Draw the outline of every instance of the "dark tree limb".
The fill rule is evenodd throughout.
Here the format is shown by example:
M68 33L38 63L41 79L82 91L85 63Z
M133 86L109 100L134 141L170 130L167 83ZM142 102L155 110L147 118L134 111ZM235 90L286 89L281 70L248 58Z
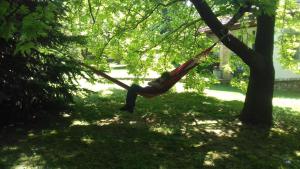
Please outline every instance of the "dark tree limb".
M239 56L247 65L252 66L254 65L254 58L256 54L255 52L242 42L231 34L229 32L228 28L221 23L217 18L211 9L205 1L206 0L191 0L198 12L204 21L207 25L218 38L221 39L222 43L231 50ZM231 24L235 22L232 22L238 19L234 19L227 24ZM232 18L239 18L239 13L237 16ZM227 36L228 37L224 38L223 38L226 34Z
M230 28L232 26L237 22L238 22L238 20L246 13L244 12L249 12L251 10L251 6L253 6L249 3L246 3L246 5L239 8L238 12L224 25L226 28Z
M95 22L95 18L93 14L90 0L88 0L89 10L91 16L93 21L93 24L95 24L96 20Z

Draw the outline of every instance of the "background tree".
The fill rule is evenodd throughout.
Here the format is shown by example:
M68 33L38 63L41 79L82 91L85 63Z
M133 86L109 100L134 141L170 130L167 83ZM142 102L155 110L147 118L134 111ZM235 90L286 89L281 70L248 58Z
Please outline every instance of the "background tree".
M71 61L74 57L73 53L68 49L76 42L83 42L83 38L68 36L61 30L64 28L60 21L65 17L66 7L64 1L36 1L32 0L20 1L10 1L2 0L0 3L0 108L0 125L17 121L22 122L36 117L44 112L48 112L53 107L57 108L61 105L65 105L71 101L71 92L78 88L74 82L76 76L83 76L82 69Z
M279 7L277 11L277 15L276 28L278 29L277 34L278 32L278 39L279 39L276 44L279 48L280 54L283 57L280 57L280 62L284 67L293 71L300 74L300 18L300 3L295 0L281 0L279 4Z

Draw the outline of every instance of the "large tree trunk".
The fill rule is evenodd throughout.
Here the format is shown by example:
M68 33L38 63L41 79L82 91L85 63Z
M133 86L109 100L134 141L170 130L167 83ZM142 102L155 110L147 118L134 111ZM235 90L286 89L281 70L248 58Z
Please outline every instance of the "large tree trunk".
M248 88L244 105L240 118L242 122L249 124L262 125L272 125L272 103L274 84L274 76L273 57L274 35L275 17L264 14L257 17L257 31L255 45L255 51L257 54L255 58L255 64L250 66L250 76L249 81Z

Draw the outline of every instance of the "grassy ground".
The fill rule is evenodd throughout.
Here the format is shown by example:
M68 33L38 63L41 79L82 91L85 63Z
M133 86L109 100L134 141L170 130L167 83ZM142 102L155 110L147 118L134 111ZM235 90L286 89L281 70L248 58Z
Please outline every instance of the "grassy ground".
M298 92L288 91L278 90L274 90L274 97L277 98L289 98L300 99L300 93ZM220 91L224 91L236 93L241 93L241 90L238 89L234 87L227 85L216 84L209 88L212 90Z
M37 124L33 124L26 129L24 126L12 126L1 130L0 137L0 168L63 168L72 169L76 168L89 169L197 169L205 168L210 169L300 169L300 113L289 109L275 108L274 115L275 126L269 130L243 126L236 118L242 106L242 102L236 101L221 101L211 97L202 96L195 93L171 93L149 100L138 98L136 113L132 114L117 111L124 101L125 91L111 90L111 92L100 93L78 98L70 110L62 113L60 118L50 118Z
M207 96L211 96L217 98L221 100L225 100L229 101L234 100L243 101L245 100L245 96L239 89L226 85L214 85L208 89L207 88L204 92ZM285 91L276 90L274 91L273 100L273 106L291 109L291 110L298 111L300 112L300 94L299 92Z

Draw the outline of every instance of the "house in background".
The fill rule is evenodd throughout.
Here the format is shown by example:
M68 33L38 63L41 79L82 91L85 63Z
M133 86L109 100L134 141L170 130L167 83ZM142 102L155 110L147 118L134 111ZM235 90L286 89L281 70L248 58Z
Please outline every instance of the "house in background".
M296 91L300 91L300 74L297 74L289 70L282 67L279 61L280 57L280 53L278 48L275 44L273 54L273 58L274 62L273 63L275 70L275 88L280 89L291 90ZM300 50L299 48L298 51L295 56L295 58L298 62L299 60L298 67L300 70L300 54L299 50ZM278 34L275 34L275 41L278 40Z
M300 91L300 74L293 73L291 70L286 69L282 67L279 61L280 55L277 45L274 45L273 60L274 67L275 71L275 88L280 89L287 90ZM219 67L213 71L214 73L220 81L220 82L225 84L229 83L232 77L232 72L230 68L230 59L234 54L224 45L221 42L219 45ZM231 27L230 32L241 40L245 43L250 47L253 47L254 42L254 38L256 33L256 24L254 21L250 21L247 23L247 27L243 27L240 23L238 23ZM209 37L216 41L217 39L215 35L211 31L209 28L200 28L198 33L205 33ZM278 39L279 35L276 33L274 38L276 43ZM224 24L228 22L228 19L222 19L222 23ZM297 52L298 55L300 52Z

